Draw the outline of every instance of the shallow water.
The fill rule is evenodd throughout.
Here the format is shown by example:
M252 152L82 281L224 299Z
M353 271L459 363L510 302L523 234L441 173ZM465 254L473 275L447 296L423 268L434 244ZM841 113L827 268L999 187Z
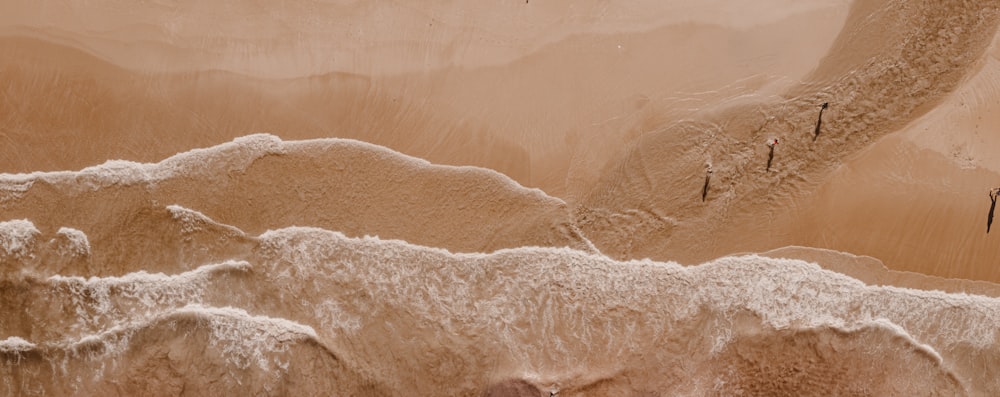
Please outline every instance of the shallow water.
M280 11L233 2L199 6L175 2L126 5L8 2L0 10L0 115L0 391L0 395L483 395L490 396L719 395L1000 395L1000 288L995 263L1000 251L983 233L982 195L999 167L985 133L993 100L1000 7L991 1L772 1L752 7L740 1L459 5L434 1L418 6L297 1ZM780 137L769 170L765 142ZM822 102L829 102L818 137L814 128ZM943 148L948 136L965 143Z

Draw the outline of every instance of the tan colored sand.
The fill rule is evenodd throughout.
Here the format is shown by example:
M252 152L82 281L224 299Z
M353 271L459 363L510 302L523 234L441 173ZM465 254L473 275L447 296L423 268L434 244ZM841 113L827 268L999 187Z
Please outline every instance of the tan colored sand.
M82 4L56 0L28 1L14 0L0 5L0 29L63 42L72 42L116 64L132 69L156 72L223 70L263 77L287 78L339 72L374 74L420 72L456 66L464 68L504 64L574 35L640 32L663 26L689 23L713 25L725 28L746 29L819 10L844 7L846 0L768 0L751 4L733 0L712 0L695 3L685 0L656 1L648 0L617 4L599 0L511 2L472 5L441 0L429 0L416 4L299 0L282 4L239 2L206 3L186 1L132 3L110 0Z
M987 193L991 181L997 180L997 174L981 168L963 169L939 154L916 146L896 136L888 137L835 172L817 192L815 197L805 202L796 214L799 218L794 229L799 232L795 239L797 244L826 247L877 257L896 268L941 276L996 281L1000 278L1000 270L995 265L1000 258L1000 248L992 242L994 235L986 233L986 223L990 202Z
M833 250L796 246L780 248L762 253L762 255L780 258L790 258L803 260L818 264L826 269L850 276L871 285L880 285L923 290L937 290L953 293L964 293L995 297L1000 297L1000 286L994 283L983 281L937 277L911 271L897 271L888 269L882 261L868 256L859 256Z
M1000 280L1000 245L996 242L995 230L986 235L986 225L990 202L986 192L1000 185L1000 142L993 131L1000 129L998 66L1000 47L995 39L973 73L964 79L960 88L922 117L909 124L898 133L874 143L871 148L848 161L828 178L815 193L801 203L795 216L796 244L824 247L877 257L892 267L942 276L996 281Z
M771 95L794 83L815 67L839 29L846 12L843 2L818 1L750 10L740 2L668 6L655 2L620 7L573 5L598 20L576 19L554 4L528 5L548 11L509 17L533 28L503 23L504 17L478 18L465 14L521 12L508 7L460 9L442 3L423 10L373 6L327 5L348 21L358 12L358 23L426 43L477 38L471 43L446 43L448 47L469 48L468 52L413 54L409 46L378 36L366 39L386 49L389 59L380 59L379 51L360 51L351 47L333 50L372 57L365 62L329 65L312 50L291 46L267 47L265 37L290 37L277 27L255 24L254 37L233 41L214 38L241 29L242 22L208 31L197 20L212 17L211 9L189 10L191 19L149 6L140 6L127 21L115 21L114 12L102 7L37 15L13 2L6 27L5 56L5 97L17 111L4 114L9 154L0 158L2 169L13 171L77 169L113 158L153 162L180 151L221 143L253 132L272 132L289 139L335 136L361 139L442 164L475 165L497 170L528 186L539 187L555 195L575 197L584 193L605 167L632 140L666 122L689 116L712 104L746 96ZM446 20L468 18L489 24L447 24L449 31L411 34L402 25L390 31L382 16L426 20L426 12ZM324 32L325 41L307 35L294 41L327 46L356 40L332 40L347 24L299 27ZM516 51L499 61L487 61L502 40L517 40ZM415 58L423 62L386 75L370 65L402 66ZM95 50L109 35L128 44ZM248 51L262 54L248 59L239 53L263 42L265 47ZM276 67L257 58L266 57L291 63ZM179 30L174 34L157 33L157 26ZM58 140L66 151L41 143ZM250 74L240 64L261 68ZM89 13L101 14L99 18L83 19ZM291 7L280 13L303 12Z
M91 249L86 266L74 268L45 260L54 248L41 247L26 263L6 264L4 272L16 272L19 266L45 269L42 274L86 275L116 275L143 270L173 272L217 261L242 258L246 251L244 231L254 235L285 226L313 227L341 231L353 236L373 236L417 242L458 252L486 252L524 246L564 246L592 252L593 248L573 224L567 204L536 189L525 189L499 173L478 168L434 165L362 142L336 139L286 143L273 136L259 135L216 148L179 155L155 164L109 164L79 172L26 175L19 186L28 186L21 192L0 194L0 208L7 219L29 219L41 233L40 241L47 241L61 226L73 227L89 236Z
M891 335L887 330L874 328L845 332L833 332L823 329L771 332L751 331L737 337L737 341L713 359L713 363L720 375L716 380L715 389L705 395L720 396L754 395L961 395L966 393L957 376L939 369L933 356L915 349L903 338ZM874 355L870 348L877 345L883 352ZM899 383L894 379L909 379L907 383Z
M684 394L689 395L778 394L830 394L989 395L1000 389L997 331L1000 303L997 299L868 285L801 261L750 256L724 258L696 267L645 261L621 262L568 249L520 248L489 254L452 254L439 249L371 238L358 239L319 229L291 228L262 234L246 262L204 266L174 275L134 273L119 277L67 277L8 279L3 293L22 298L0 301L17 321L0 323L0 330L39 344L0 342L0 378L15 391L41 390L49 394L69 394L74 390L102 392L119 387L138 394L161 387L167 395L181 388L203 396L224 388L287 395L306 393L401 395L511 393L555 390L562 396Z
M267 395L560 395L996 395L1000 389L998 343L1000 248L985 231L986 189L1000 185L997 128L1000 8L995 1L783 0L517 1L498 3L317 1L259 2L13 0L0 4L0 324L0 394L216 395L226 392ZM769 170L765 140L780 138ZM813 130L822 102L829 102L818 137ZM636 259L677 260L688 267Z
M829 54L806 83L787 92L784 100L732 105L700 120L673 124L642 137L611 169L577 211L582 230L606 253L623 257L673 258L690 264L732 252L765 250L791 244L841 249L886 259L892 269L924 271L943 276L995 280L995 249L984 249L985 212L979 212L977 225L971 221L974 210L954 205L940 196L933 201L918 201L913 213L904 205L911 196L935 198L935 191L896 190L884 181L895 173L932 172L914 179L948 188L950 184L965 198L974 189L984 196L990 173L963 171L951 174L938 168L908 169L915 160L893 165L892 171L866 166L851 168L853 160L869 152L872 143L917 120L969 82L969 77L981 70L981 56L987 52L996 32L996 9L967 4L944 9L924 2L905 9L864 2L855 4L848 21ZM844 181L872 178L880 183L869 192L892 188L889 194L854 206L852 199L866 195L847 185L816 193L816 202L831 203L836 207L814 209L806 198L846 169L858 172ZM713 161L715 174L706 203L700 201L707 161ZM766 139L780 137L773 168L766 171L767 154ZM823 234L835 230L854 244L822 244ZM830 103L820 135L814 139L814 128L822 102ZM886 146L890 153L910 153L905 145ZM892 156L875 155L869 164L892 161ZM939 214L939 221L916 221ZM886 219L892 211L899 211L893 221ZM874 233L865 233L867 228L882 228Z

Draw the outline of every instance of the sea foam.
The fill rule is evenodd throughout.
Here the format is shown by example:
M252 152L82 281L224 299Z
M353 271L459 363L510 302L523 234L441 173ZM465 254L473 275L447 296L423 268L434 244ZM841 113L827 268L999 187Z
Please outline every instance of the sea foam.
M37 237L40 233L33 223L25 219L0 222L0 248L2 248L4 256L8 256L20 259L25 257L31 255L31 247Z

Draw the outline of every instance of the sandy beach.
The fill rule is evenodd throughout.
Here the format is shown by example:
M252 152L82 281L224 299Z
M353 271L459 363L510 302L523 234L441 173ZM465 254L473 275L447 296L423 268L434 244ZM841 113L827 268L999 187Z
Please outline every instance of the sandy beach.
M1000 5L987 1L787 0L545 1L468 4L448 1L378 2L299 0L282 3L250 2L11 0L0 7L0 395L467 395L494 396L713 395L994 395L1000 392L1000 230L986 231L991 189L1000 185L1000 39Z

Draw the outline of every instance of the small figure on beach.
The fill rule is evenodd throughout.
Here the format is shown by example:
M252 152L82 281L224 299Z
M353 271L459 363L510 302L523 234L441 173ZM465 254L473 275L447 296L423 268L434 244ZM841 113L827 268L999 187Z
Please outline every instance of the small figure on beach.
M710 181L713 171L712 165L709 161L705 164L706 168L706 172L704 184L702 194L702 201L704 202L706 199Z
M988 214L987 225L987 234L989 233L994 216L994 212L996 204L997 196L1000 192L1000 188L994 188L989 190L989 196L991 200L991 206Z
M828 102L824 102L824 103L820 105L820 109L818 118L814 132L814 137L813 141L815 141L820 133L821 124L822 122L822 117L823 111L827 108L829 104Z
M777 138L772 138L767 141L767 145L769 148L769 153L766 170L769 171L769 170L771 166L774 154L774 150L775 146L779 143Z

